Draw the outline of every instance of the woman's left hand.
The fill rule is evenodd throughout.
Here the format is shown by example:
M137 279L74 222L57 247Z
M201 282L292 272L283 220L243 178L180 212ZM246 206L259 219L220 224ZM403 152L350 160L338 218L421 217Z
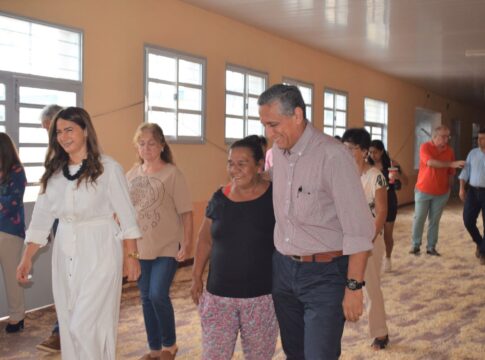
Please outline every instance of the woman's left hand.
M123 269L123 275L126 276L128 281L137 281L140 276L141 272L141 270L139 260L132 257L126 257L124 262Z

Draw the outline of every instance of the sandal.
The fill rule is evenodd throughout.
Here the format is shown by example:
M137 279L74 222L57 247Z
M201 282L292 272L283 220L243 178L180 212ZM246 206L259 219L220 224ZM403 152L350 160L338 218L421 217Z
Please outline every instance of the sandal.
M375 338L371 346L374 350L382 350L386 348L388 346L389 342L389 337L387 334L386 337L383 339L381 339Z

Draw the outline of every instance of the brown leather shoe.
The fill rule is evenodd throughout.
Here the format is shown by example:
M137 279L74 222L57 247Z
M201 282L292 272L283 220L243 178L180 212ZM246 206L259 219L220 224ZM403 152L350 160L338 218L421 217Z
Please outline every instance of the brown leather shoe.
M160 360L174 360L178 351L178 349L177 347L173 353L168 350L162 350Z
M53 353L59 353L61 350L60 337L58 333L52 333L50 336L41 343L36 346L37 350Z

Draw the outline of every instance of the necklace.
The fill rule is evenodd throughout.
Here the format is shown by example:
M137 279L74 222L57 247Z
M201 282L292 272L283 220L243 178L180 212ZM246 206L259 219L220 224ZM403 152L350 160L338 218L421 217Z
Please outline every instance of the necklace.
M76 173L72 175L69 172L68 163L65 164L62 169L64 177L70 181L72 181L78 179L86 169L87 167L87 161L88 160L84 159L80 167Z

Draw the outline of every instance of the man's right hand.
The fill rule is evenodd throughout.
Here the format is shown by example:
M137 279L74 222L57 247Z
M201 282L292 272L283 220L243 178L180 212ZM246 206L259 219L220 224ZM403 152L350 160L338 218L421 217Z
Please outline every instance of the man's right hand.
M464 160L455 160L457 161L452 161L451 163L451 167L454 168L460 168L460 169L464 167L466 163Z

